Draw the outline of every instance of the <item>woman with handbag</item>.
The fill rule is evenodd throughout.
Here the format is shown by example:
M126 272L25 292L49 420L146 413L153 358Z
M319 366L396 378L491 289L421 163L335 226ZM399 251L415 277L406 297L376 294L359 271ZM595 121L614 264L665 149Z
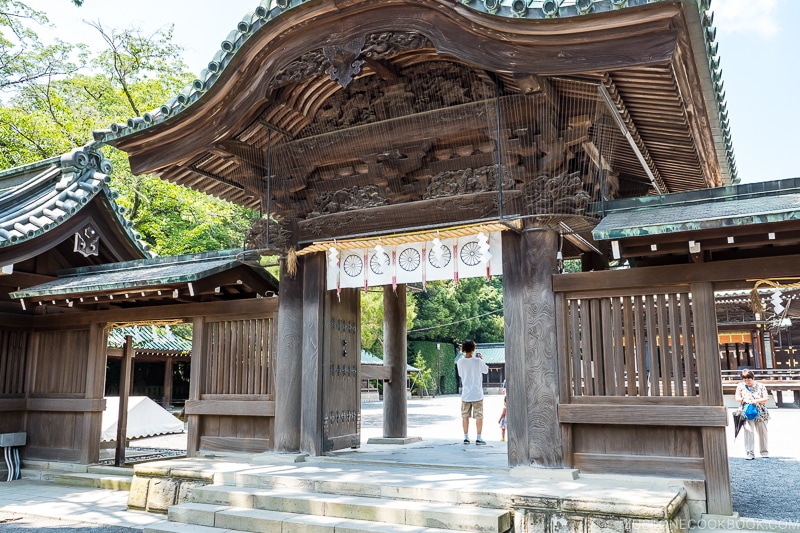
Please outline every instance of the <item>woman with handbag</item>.
M768 458L768 436L767 423L769 416L766 406L769 396L766 386L755 381L753 371L749 369L743 369L740 374L742 380L737 386L735 398L741 407L742 414L746 421L744 426L745 436L744 440L747 460L754 460L754 431L758 430L760 454L764 458Z

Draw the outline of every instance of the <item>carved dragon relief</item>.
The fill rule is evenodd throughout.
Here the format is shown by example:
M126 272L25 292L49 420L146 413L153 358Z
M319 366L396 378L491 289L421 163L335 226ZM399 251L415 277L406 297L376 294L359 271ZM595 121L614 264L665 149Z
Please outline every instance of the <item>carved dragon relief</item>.
M244 248L247 250L276 250L282 252L286 252L289 248L291 244L291 232L288 219L277 221L273 219L268 221L266 218L259 218L253 220L250 227L245 234L245 241Z
M349 85L346 91L339 91L326 100L323 106L319 108L310 124L297 134L298 139L321 132L345 130L352 127L377 122L383 120L426 112L484 100L495 95L495 88L487 82L476 78L474 72L463 66L447 62L435 62L410 66L401 70L397 81L389 85L376 76L358 78ZM419 80L436 80L436 83L419 83Z
M314 211L308 214L306 218L312 218L327 214L339 213L340 212L387 205L388 201L381 195L378 187L372 186L361 187L356 186L322 194L316 199Z
M334 67L341 68L332 62L329 53L338 61L337 57L342 57L336 49L343 49L355 54L353 60L361 56L376 60L385 59L405 51L423 48L429 48L433 46L427 38L415 32L382 32L370 34L339 47L332 46L310 51L290 63L278 72L270 84L272 90L289 84L303 81L318 76ZM360 45L357 50L352 49L359 41ZM331 79L341 82L332 75Z
M498 169L496 165L490 165L477 168L468 168L459 170L440 172L431 178L426 192L422 199L431 199L464 194L493 191L497 190L498 174ZM509 177L507 172L504 172L503 181L503 190L515 190L515 180Z

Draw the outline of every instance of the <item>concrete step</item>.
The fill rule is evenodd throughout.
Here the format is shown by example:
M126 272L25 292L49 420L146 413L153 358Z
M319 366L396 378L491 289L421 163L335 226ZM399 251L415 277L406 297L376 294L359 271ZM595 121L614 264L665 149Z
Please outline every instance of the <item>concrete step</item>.
M451 530L476 531L487 533L503 533L512 527L512 516L508 510L481 507L460 504L402 499L389 499L376 497L337 495L325 493L262 489L250 487L207 486L193 489L192 499L195 503L219 507L232 507L271 511L278 511L323 517L362 520L428 528L442 528ZM170 507L170 516L175 508Z
M115 475L111 474L81 473L58 473L53 476L52 482L63 485L89 487L116 490L130 490L132 480L132 476Z
M491 530L446 528L372 520L366 520L332 516L316 515L218 505L188 503L170 507L169 514L170 522L145 528L145 533L164 533L180 531L196 531L206 533L225 531L269 532L270 531L316 533L406 533L463 533ZM198 529L188 529L173 526L177 524L190 525Z

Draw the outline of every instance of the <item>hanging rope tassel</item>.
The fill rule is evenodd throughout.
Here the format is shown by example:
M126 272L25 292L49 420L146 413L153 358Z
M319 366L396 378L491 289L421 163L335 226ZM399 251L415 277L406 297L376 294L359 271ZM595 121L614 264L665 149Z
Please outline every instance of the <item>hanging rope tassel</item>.
M286 265L287 273L290 277L294 279L297 273L298 257L295 248L291 247L287 254L286 261Z

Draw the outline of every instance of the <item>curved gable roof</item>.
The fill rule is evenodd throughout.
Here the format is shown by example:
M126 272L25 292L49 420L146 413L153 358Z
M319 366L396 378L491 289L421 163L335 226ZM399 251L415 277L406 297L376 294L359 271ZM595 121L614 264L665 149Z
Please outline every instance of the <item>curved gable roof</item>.
M118 222L118 232L125 236L124 241L128 241L129 252L125 258L149 256L149 247L132 227L132 223L124 217L124 208L115 203L116 195L108 186L112 169L111 162L104 158L101 151L87 146L57 157L0 172L0 251L20 245L55 232L61 226L68 225L85 206L96 197Z
M713 177L715 170L705 167L707 186L728 185L738 181L713 20L709 0L565 0L532 3L516 0L463 0L457 4L406 1L382 3L377 7L388 13L396 8L421 10L418 18L431 18L425 11L432 7L435 12L450 11L442 20L461 25L474 39L487 40L491 34L509 34L501 41L510 48L513 41L533 40L543 51L526 59L518 50L504 51L495 45L474 48L489 61L505 62L510 72L526 61L536 60L524 71L545 75L584 72L585 54L597 53L600 47L590 28L594 25L612 27L633 37L642 32L652 15L640 8L657 4L680 7L688 27L679 55L691 55L683 60L693 64L701 89L702 110L695 103L681 102L692 110L686 112L688 120L698 120L693 115L700 110L710 140L698 140L705 157L716 156L721 177ZM335 18L344 7L332 2L287 0L264 0L254 11L247 13L222 42L218 51L193 83L159 107L121 124L112 124L109 129L94 132L95 139L118 147L132 154L132 167L140 167L137 172L157 172L170 181L201 189L189 168L167 171L152 159L139 155L143 131L156 135L166 126L186 119L193 114L214 115L218 135L222 117L235 118L221 105L238 107L265 105L237 96L221 99L220 93L263 92L263 77L269 75L293 82L322 73L336 71L329 58L321 57L316 69L311 69L301 60L302 50L296 50L297 57L288 65L278 65L283 70L266 73L247 65L269 60L274 70L279 44L275 38L324 16ZM658 89L664 80L648 72L635 72L615 82L615 70L632 65L661 61L654 50L636 50L636 43L625 52L632 63L612 65L619 50L607 52L611 62L606 67L624 100L626 91L635 101L647 93L633 87L637 80ZM207 187L210 193L243 205L256 206L247 187L210 172L205 177L217 181ZM448 38L442 38L435 23L409 29L428 32L438 53L450 53ZM623 102L618 111L627 119L629 113L634 124L653 112L654 107L637 109L638 104L625 106ZM322 57L324 45L346 38L344 32L331 35L320 31L317 55ZM367 1L347 2L347 7L357 5L363 15L373 3ZM703 187L702 182L692 187L675 184L667 192ZM672 88L683 101L687 88L676 85ZM582 30L577 24L584 19L592 21ZM574 39L562 38L573 31L581 36ZM179 144L189 147L192 141L181 140Z

